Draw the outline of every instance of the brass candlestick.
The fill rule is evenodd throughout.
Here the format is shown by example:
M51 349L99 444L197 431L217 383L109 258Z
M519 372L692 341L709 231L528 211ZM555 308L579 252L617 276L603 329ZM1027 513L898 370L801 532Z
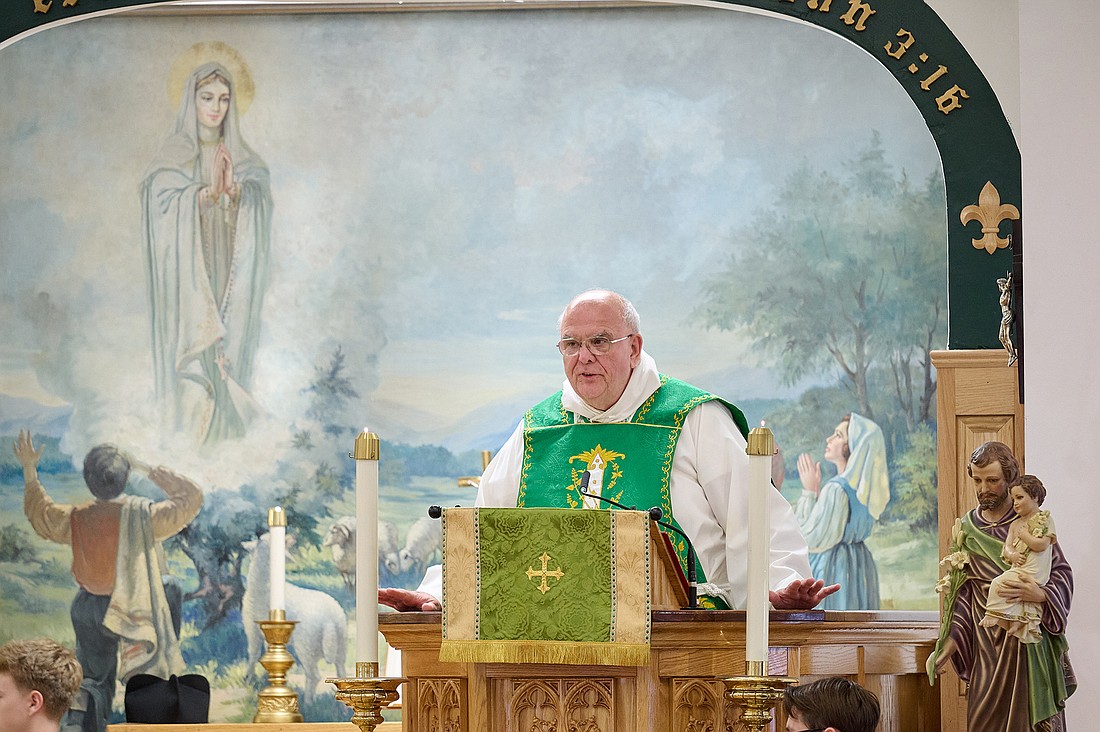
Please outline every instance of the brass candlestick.
M798 684L797 679L786 677L767 676L765 663L760 661L747 661L746 666L746 675L722 679L726 687L725 695L728 699L738 704L741 709L740 721L749 731L760 732L773 720L772 708L783 698L786 687Z
M334 684L337 688L335 698L353 709L352 722L364 732L371 732L384 721L380 709L398 699L397 687L407 679L398 677L378 677L378 662L356 662L356 678L326 678L326 683Z
M259 694L256 714L253 719L253 723L298 723L304 721L299 709L297 694L286 685L286 673L295 661L286 648L297 621L286 621L285 610L272 610L269 614L269 620L256 621L260 627L266 642L266 651L260 659L261 665L267 670L269 678L268 685Z

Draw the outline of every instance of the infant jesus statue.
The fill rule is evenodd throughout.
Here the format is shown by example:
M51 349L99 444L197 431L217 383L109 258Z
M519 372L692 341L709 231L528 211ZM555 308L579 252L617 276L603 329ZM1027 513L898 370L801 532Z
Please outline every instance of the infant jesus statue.
M1023 475L1009 489L1014 508L1018 516L1010 525L1001 556L1011 567L991 582L987 598L985 615L979 624L985 627L1000 626L1010 635L1025 643L1037 643L1041 640L1040 625L1042 607L1040 603L1005 600L999 592L1005 581L1021 575L1031 575L1037 584L1044 585L1049 579L1052 557L1051 547L1056 541L1056 531L1049 511L1038 510L1046 496L1045 488L1039 479L1032 475Z

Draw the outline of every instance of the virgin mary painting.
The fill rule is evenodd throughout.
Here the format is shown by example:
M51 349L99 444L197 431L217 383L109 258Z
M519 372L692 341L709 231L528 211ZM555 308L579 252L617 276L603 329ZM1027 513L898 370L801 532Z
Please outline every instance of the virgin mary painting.
M207 61L192 69L183 86L176 122L144 176L141 189L156 391L166 425L175 431L190 433L198 442L209 443L241 436L260 409L249 392L260 327L260 316L268 269L272 205L268 167L243 139L238 124L238 112L251 98L251 80L234 78L229 67L247 78L247 69L233 50L221 44L200 44L191 50L219 51L229 62Z

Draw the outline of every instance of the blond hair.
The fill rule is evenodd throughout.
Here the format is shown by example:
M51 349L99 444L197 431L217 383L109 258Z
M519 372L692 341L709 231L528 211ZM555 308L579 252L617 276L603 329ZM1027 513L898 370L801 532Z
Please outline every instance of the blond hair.
M37 691L43 696L43 710L50 719L59 720L69 707L80 688L83 677L81 666L72 651L47 638L12 640L0 646L0 673L8 674L19 689L25 692Z

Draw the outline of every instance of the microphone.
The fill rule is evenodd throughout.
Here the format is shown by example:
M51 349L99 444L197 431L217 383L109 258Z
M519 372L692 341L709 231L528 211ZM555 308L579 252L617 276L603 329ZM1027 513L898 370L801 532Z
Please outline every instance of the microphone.
M586 470L582 473L580 481L579 491L583 496L596 499L625 510L637 510L636 506L626 506L611 499L606 498L602 496L588 492L588 488L591 476L590 471Z
M697 594L697 582L696 559L694 549L690 540L684 532L674 525L660 520L664 516L661 507L651 507L647 512L651 520L660 526L670 530L681 536L684 540L687 548L688 605L686 609L698 609ZM599 495L588 493L587 489L590 476L589 471L585 470L582 474L579 489L581 495L593 498L624 510L637 510L636 506L627 506L614 500Z
M588 492L588 490L591 478L591 472L587 469L582 472L579 488L579 491L582 496L599 499L600 497Z
M441 517L443 509L441 506L435 505L431 505L427 510L427 515L434 519L438 519ZM456 505L455 508L460 508L460 505Z

